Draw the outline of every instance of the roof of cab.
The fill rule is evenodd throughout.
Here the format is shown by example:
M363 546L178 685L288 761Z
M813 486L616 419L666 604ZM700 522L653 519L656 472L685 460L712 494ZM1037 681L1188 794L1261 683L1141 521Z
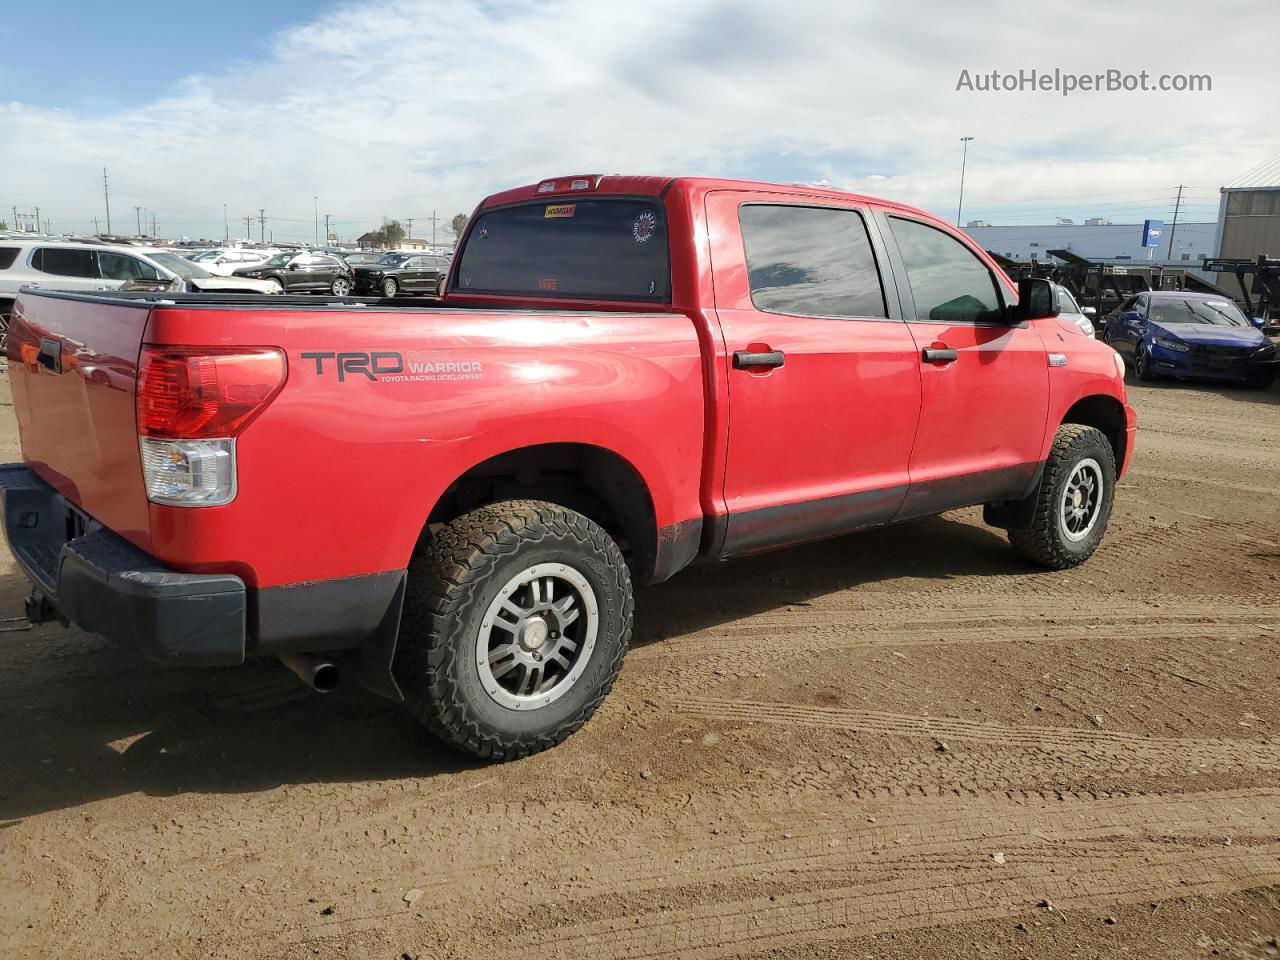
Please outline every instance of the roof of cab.
M647 197L658 197L673 189L680 189L695 193L704 193L716 190L733 190L767 192L784 192L788 195L815 199L834 198L850 201L875 204L915 215L940 223L946 223L926 211L893 201L844 191L834 187L711 178L578 174L551 178L491 195L482 202L481 209L553 197L603 195ZM590 186L573 186L585 182Z

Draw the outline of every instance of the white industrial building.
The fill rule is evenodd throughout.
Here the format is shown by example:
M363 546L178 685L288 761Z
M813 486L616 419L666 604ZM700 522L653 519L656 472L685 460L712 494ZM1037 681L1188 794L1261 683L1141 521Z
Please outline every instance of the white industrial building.
M1115 263L1144 263L1150 260L1159 263L1198 265L1204 256L1217 256L1218 223L1179 222L1173 234L1174 249L1171 256L1168 245L1172 223L1164 226L1165 242L1159 247L1145 249L1142 245L1143 223L1129 224L1096 223L1011 226L966 226L965 231L986 250L1016 260L1027 261L1034 259L1047 262L1049 249L1064 249L1088 260Z

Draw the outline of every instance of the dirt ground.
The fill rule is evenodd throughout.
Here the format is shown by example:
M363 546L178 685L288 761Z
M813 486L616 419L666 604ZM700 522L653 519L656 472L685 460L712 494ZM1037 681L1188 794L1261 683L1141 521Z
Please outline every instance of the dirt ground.
M438 748L401 710L354 689L316 697L275 663L223 670L152 668L83 633L4 622L0 636L0 957L353 958L858 958L1277 957L1280 904L1280 392L1163 384L1130 388L1142 425L1134 470L1121 485L1110 533L1093 561L1069 573L1038 573L1021 564L975 510L691 572L639 596L635 642L617 689L592 722L557 750L507 766L483 766ZM0 561L0 617L20 617L25 585L5 550ZM18 459L12 414L0 410L0 455Z

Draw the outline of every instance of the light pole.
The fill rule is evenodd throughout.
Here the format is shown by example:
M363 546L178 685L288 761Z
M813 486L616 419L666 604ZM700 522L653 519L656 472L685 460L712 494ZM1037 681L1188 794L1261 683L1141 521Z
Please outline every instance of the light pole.
M959 199L957 211L956 226L960 228L961 214L963 203L963 197L965 173L965 169L967 158L967 144L975 138L971 136L965 136L960 138L963 144Z
M315 219L315 245L318 249L320 247L319 238L319 225L318 202L318 197L313 196L313 203Z
M223 203L224 213L224 243L229 243L229 224L227 212L227 204Z

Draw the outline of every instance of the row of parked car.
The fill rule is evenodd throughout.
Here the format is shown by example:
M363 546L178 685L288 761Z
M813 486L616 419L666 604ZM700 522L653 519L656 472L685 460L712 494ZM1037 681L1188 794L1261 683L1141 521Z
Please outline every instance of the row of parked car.
M265 251L246 248L225 248L187 253L164 248L82 241L36 239L0 239L0 339L7 330L8 316L19 289L26 287L85 292L125 290L267 294L321 293L340 297L355 294L391 297L411 294L440 295L450 260L442 255L417 251L337 253L305 250Z

